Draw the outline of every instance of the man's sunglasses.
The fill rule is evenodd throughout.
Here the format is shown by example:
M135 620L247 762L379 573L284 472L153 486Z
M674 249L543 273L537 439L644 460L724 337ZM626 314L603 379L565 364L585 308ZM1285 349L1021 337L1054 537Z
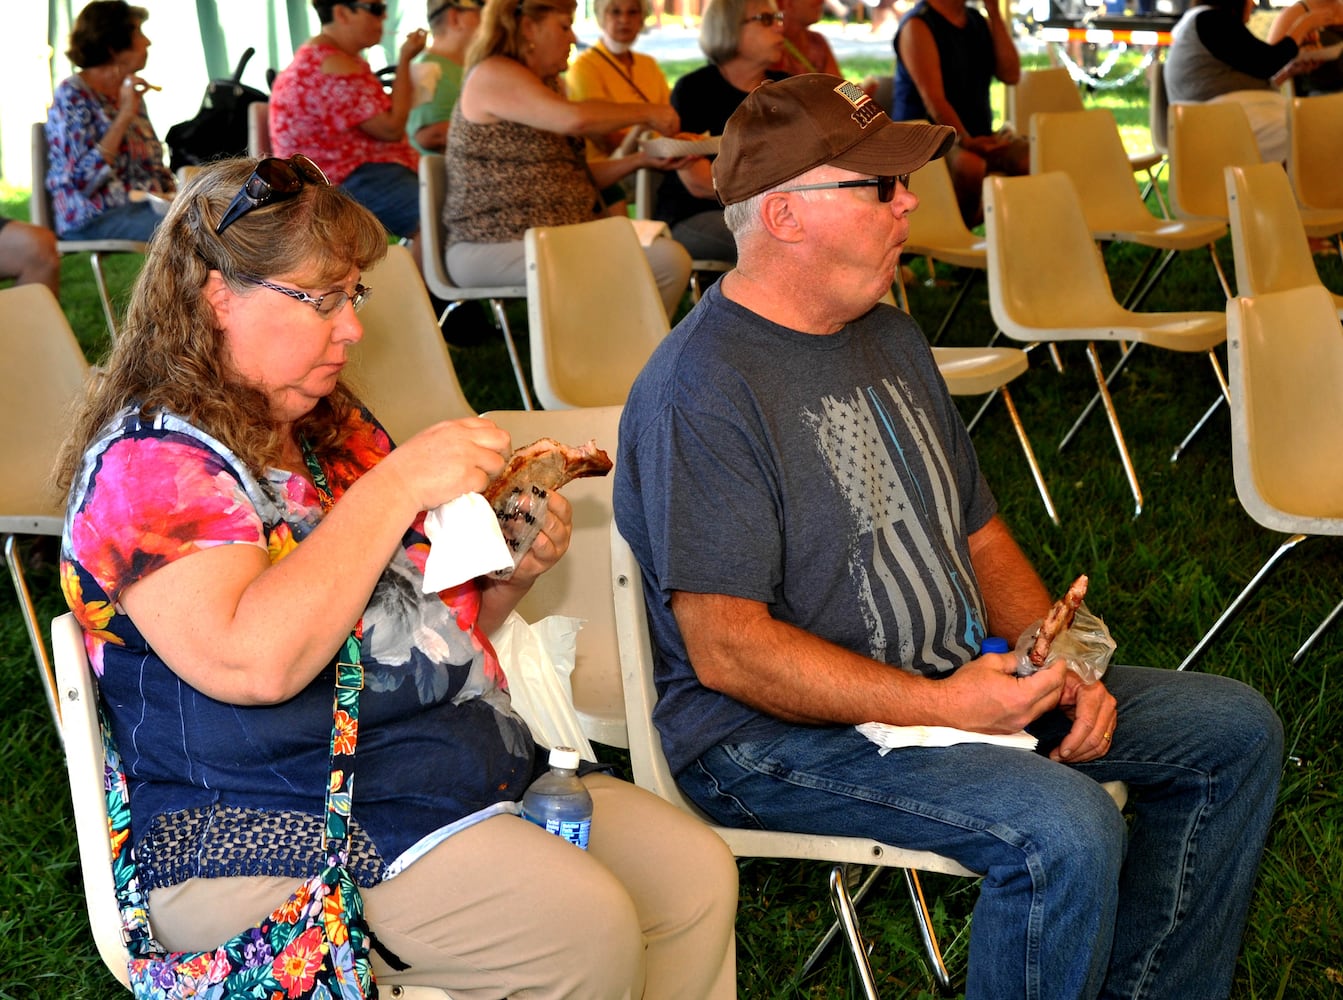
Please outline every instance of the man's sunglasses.
M767 28L772 27L777 24L782 25L784 20L784 16L782 12L774 11L767 11L744 18L742 22L744 24L756 22Z
M380 18L384 16L388 10L388 4L380 2L354 2L354 0L348 0L348 2L342 2L342 5L353 9L366 11L375 17Z
M869 187L876 186L879 203L888 203L892 201L898 186L903 186L907 191L910 174L900 174L869 178L803 185L794 187L777 189L776 193L787 193L812 190Z
M287 160L271 157L260 160L251 175L229 205L215 230L216 235L220 235L236 221L252 211L296 196L305 184L329 186L328 178L315 163L302 154L296 154Z

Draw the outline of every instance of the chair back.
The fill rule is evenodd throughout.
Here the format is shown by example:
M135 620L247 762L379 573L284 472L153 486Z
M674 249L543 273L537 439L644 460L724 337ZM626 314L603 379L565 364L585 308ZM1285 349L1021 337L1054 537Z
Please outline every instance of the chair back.
M31 176L30 223L55 231L49 192L46 183L49 166L48 151L44 123L36 122L31 125Z
M1199 104L1178 103L1170 105L1168 137L1170 160L1168 190L1171 206L1178 218L1228 218L1224 173L1225 167L1262 162L1244 107L1231 101Z
M1311 253L1305 229L1286 173L1275 163L1258 163L1250 165L1226 167L1225 180L1235 265L1236 286L1240 296L1253 296L1321 282Z
M1289 139L1288 170L1296 197L1300 204L1313 208L1343 209L1343 93L1293 98L1289 103Z
M1031 174L1062 170L1071 179L1080 201L1087 228L1093 233L1121 231L1150 223L1152 217L1142 200L1114 117L1107 108L1035 114L1030 126Z
M1233 472L1237 495L1248 514L1267 529L1293 533L1343 535L1343 447L1343 341L1334 302L1326 288L1317 284L1231 300L1227 305L1229 377L1231 391Z
M1164 75L1164 60L1157 56L1147 68L1147 76L1149 87L1149 129L1154 149L1163 154L1169 154L1168 132L1169 100Z
M8 435L0 453L0 533L61 534L65 500L51 491L47 483L56 457L67 435L70 406L82 390L89 366L56 298L43 284L29 284L0 290L0 370L8 373L4 390L0 395L0 419L23 432Z
M57 682L61 705L61 725L87 911L97 951L107 967L123 986L129 986L128 954L122 939L121 916L114 889L104 770L105 757L97 714L97 694L85 647L83 630L73 613L68 612L51 620L51 635Z
M1016 133L1023 136L1029 133L1034 114L1081 111L1085 106L1077 85L1066 67L1058 66L1022 71L1016 85L1007 88L1011 107L1006 115Z
M364 329L363 340L351 349L350 381L357 394L396 442L403 442L426 427L438 421L476 415L462 389L426 289L410 252L401 245L389 246L386 258L365 273L362 280L374 291L358 316Z
M655 280L629 219L615 217L578 224L527 229L525 236L525 251L532 380L538 400L547 409L623 405L634 380L670 328Z
M928 255L962 267L985 268L986 254L984 240L967 227L960 212L950 173L944 158L939 157L928 162L910 176L910 189L919 199L918 207L909 217L909 234L903 252L907 256Z
M1029 342L1038 339L1038 331L1075 327L1086 332L1086 339L1095 339L1099 311L1117 308L1103 259L1086 226L1079 198L1068 175L1060 171L1021 177L990 176L985 180L984 191L990 309L996 323L1008 336Z
M269 101L255 101L247 106L247 150L250 157L258 158L272 155L268 118Z
M613 747L628 746L609 570L613 475L575 480L561 489L573 508L573 529L569 550L554 568L539 577L516 610L531 623L551 615L575 616L585 622L578 636L575 668L571 677L575 707L584 732L591 740ZM494 411L484 414L510 433L515 448L547 436L574 446L592 438L616 463L620 406L549 411Z

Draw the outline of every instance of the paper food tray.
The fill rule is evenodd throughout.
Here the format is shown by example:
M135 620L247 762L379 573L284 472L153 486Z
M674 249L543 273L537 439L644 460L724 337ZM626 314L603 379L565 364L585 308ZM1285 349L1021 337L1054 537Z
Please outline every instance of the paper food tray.
M664 137L655 137L640 140L640 148L652 157L666 159L688 156L703 156L716 155L719 148L719 137L708 137L697 140L688 140Z

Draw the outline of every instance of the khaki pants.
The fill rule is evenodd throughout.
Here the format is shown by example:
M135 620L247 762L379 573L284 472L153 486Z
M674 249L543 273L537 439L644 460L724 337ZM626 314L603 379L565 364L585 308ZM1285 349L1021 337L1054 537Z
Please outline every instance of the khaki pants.
M594 820L587 853L512 815L494 817L451 837L392 880L363 891L367 921L380 942L411 967L395 973L374 953L374 972L380 984L400 983L441 986L457 1000L496 998L666 998L735 998L735 917L738 878L734 859L721 840L701 823L639 788L601 774L584 778L594 800ZM173 951L212 948L264 917L293 890L294 880L268 877L193 880L151 893L150 908L158 941Z

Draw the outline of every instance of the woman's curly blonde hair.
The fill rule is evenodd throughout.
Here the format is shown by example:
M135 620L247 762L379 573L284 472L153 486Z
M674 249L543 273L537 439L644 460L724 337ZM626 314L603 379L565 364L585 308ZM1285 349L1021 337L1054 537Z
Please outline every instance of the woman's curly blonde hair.
M127 316L101 371L91 379L73 415L72 427L54 471L55 486L65 492L77 474L83 454L104 425L120 410L135 401L147 415L168 410L221 441L256 475L277 462L285 448L280 429L270 416L268 398L261 388L246 382L230 362L225 337L205 291L209 273L216 270L236 294L253 294L261 291L241 278L265 279L298 271L311 272L315 286L343 282L351 269L364 270L387 254L387 234L375 217L337 187L308 183L293 197L247 212L218 236L214 228L259 161L238 158L209 164L181 189L149 243L146 259L134 286ZM333 451L356 399L340 382L336 389L295 426L294 432L305 436L319 455Z

